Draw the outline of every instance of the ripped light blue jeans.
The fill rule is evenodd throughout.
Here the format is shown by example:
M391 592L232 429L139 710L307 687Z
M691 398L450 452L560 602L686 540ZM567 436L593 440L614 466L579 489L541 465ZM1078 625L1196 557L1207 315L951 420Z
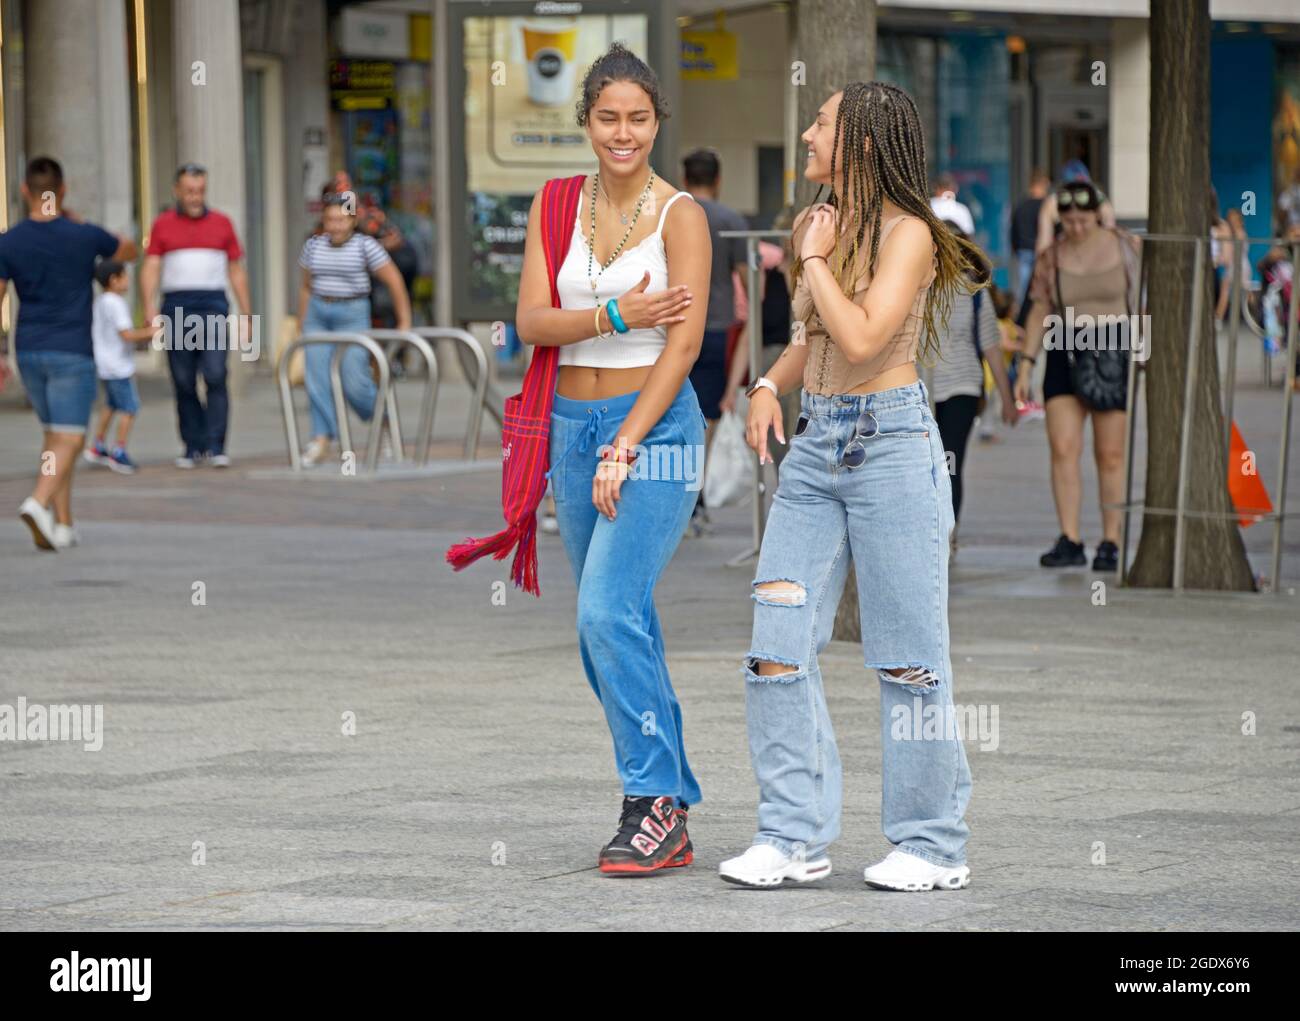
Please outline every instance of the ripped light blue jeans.
M826 396L802 394L801 432L791 438L763 539L752 595L755 603L752 640L744 668L751 759L759 785L758 829L755 840L814 860L840 833L842 771L817 659L829 640L852 556L859 596L864 665L879 678L882 747L882 823L885 837L901 850L946 867L964 864L968 827L963 819L972 784L964 748L952 720L952 677L947 616L949 535L954 525L947 461L922 382L870 394ZM866 462L853 469L840 461L861 420ZM759 660L781 665L788 671L762 677L756 672Z

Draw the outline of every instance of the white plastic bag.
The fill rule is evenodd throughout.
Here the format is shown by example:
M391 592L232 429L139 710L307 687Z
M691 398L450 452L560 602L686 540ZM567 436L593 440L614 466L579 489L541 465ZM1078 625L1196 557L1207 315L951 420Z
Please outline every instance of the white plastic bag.
M739 408L739 402L736 411L725 412L714 426L715 434L707 456L703 489L705 507L714 508L736 502L743 496L753 477L753 454L745 441L745 409Z

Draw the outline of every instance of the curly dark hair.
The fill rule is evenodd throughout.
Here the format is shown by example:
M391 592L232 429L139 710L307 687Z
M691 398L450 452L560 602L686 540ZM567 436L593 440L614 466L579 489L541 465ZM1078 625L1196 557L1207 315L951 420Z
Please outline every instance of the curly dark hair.
M667 119L670 115L659 79L655 71L620 42L614 41L606 52L590 65L583 80L581 96L576 105L576 119L579 126L586 126L589 114L601 91L612 82L626 81L639 85L650 96L657 121Z

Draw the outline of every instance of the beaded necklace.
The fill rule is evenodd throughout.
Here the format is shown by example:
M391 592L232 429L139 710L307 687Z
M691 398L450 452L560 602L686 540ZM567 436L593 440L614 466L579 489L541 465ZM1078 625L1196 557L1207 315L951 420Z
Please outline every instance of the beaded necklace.
M644 203L652 191L655 175L652 168L647 182L639 198L630 223L622 239L610 257L603 264L593 277L592 272L596 239L596 211L597 189L599 185L599 174L594 174L592 180L591 211L591 223L590 240L588 246L588 277L594 295L597 291L598 278L601 273L616 261L634 230Z

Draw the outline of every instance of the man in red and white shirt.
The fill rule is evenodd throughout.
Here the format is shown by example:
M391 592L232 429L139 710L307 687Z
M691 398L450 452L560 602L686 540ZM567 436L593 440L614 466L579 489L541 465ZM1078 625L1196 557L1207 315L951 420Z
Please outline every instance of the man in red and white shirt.
M228 315L227 282L244 316L251 314L247 277L240 245L230 219L206 206L206 169L190 162L178 169L174 188L176 207L161 214L152 226L140 280L147 321L152 323L159 312L158 296L161 290L161 314L168 319L168 358L176 396L179 426L185 450L175 463L180 468L191 468L206 458L215 467L227 467L231 461L225 451L228 418L227 365L228 348L238 343L244 327L229 331L215 328L215 318ZM201 371L205 382L207 407L198 398L197 377ZM201 343L196 339L201 325Z

